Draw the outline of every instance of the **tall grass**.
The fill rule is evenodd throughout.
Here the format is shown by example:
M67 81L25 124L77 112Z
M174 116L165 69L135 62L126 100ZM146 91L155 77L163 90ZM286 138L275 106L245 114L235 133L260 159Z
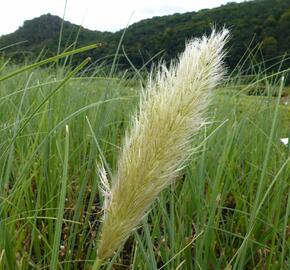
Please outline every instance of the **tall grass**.
M129 118L139 98L139 85L137 81L119 80L86 76L69 78L70 71L57 67L23 69L21 73L14 67L0 63L0 77L5 79L0 82L0 236L0 269L89 269L95 260L97 240L102 212L102 197L99 193L99 181L96 163L103 162L105 167L116 168L116 161ZM289 136L290 107L279 104L279 97L261 97L245 95L236 80L229 81L217 90L215 100L210 109L212 122L208 123L201 134L201 144L198 151L179 180L160 196L142 224L128 240L123 249L118 251L111 262L104 265L104 269L288 269L290 250L289 225L290 203L289 182L290 176L289 149L280 143L280 138ZM279 77L273 80L256 76L265 81L267 93L280 93L285 88Z

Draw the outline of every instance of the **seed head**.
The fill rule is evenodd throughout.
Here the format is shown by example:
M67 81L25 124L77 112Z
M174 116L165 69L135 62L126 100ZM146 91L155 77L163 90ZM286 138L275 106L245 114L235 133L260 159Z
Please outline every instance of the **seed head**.
M138 224L160 192L174 180L185 166L193 151L192 143L194 137L204 124L205 113L212 96L212 91L220 81L224 73L223 64L224 53L223 49L228 37L228 31L224 29L220 32L213 31L210 36L191 40L186 43L185 51L181 54L176 62L172 62L169 68L160 63L156 77L152 72L147 85L142 91L139 110L134 117L130 128L126 135L123 147L118 161L116 174L114 175L113 184L110 194L110 202L106 201L106 207L98 250L98 260L104 260L112 256L114 252L128 237Z

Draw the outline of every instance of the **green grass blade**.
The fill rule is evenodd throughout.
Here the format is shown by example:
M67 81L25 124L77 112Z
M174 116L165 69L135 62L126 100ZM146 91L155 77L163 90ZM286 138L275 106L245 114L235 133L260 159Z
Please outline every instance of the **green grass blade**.
M49 63L54 62L60 59L71 55L80 53L93 49L97 48L98 45L97 44L93 44L93 45L86 46L81 48L66 52L63 53L46 59L36 63L26 66L8 74L3 77L0 78L0 82L1 82L8 79L13 77L21 73L38 67Z
M60 248L60 242L62 230L63 219L65 203L66 193L67 188L68 172L69 150L69 126L66 126L65 147L64 157L63 168L63 174L62 178L61 185L60 197L58 207L57 221L56 221L54 238L52 254L51 261L50 269L53 270L59 269L57 268L58 260L58 256Z

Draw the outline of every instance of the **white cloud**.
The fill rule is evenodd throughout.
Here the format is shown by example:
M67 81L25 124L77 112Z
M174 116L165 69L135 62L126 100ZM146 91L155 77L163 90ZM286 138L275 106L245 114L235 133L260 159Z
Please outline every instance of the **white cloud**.
M77 24L81 24L85 27L94 30L102 30L115 31L125 27L132 13L134 12L133 16L129 22L132 23L147 18L180 12L195 11L205 8L210 8L234 1L226 0L146 0L125 0L121 1L115 0L104 0L100 1L92 0L68 0L65 19ZM50 13L62 17L64 9L65 0L9 0L4 2L1 7L0 22L0 35L15 31L25 20L34 18L46 13ZM234 0L240 2L243 0Z

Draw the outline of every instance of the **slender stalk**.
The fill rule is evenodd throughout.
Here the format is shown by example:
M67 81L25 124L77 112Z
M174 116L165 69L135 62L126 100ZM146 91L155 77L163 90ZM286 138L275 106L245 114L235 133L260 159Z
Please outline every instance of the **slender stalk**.
M80 53L93 49L97 48L100 45L96 44L92 44L87 46L63 53L46 59L30 65L24 67L10 73L1 78L0 77L0 82L1 82L8 79L13 77L21 73L35 68L49 63L54 62L60 59L71 55Z
M58 46L57 53L58 54L60 53L61 45L63 30L64 20L66 12L67 4L67 0L65 0L65 4L62 18L61 26L59 36Z
M57 269L58 259L59 249L61 237L63 220L65 205L65 201L67 190L68 171L69 151L69 126L67 125L65 131L66 129L65 144L64 160L63 169L63 175L61 183L61 189L59 201L58 211L55 229L55 232L53 246L51 261L50 269L52 270L56 270Z

